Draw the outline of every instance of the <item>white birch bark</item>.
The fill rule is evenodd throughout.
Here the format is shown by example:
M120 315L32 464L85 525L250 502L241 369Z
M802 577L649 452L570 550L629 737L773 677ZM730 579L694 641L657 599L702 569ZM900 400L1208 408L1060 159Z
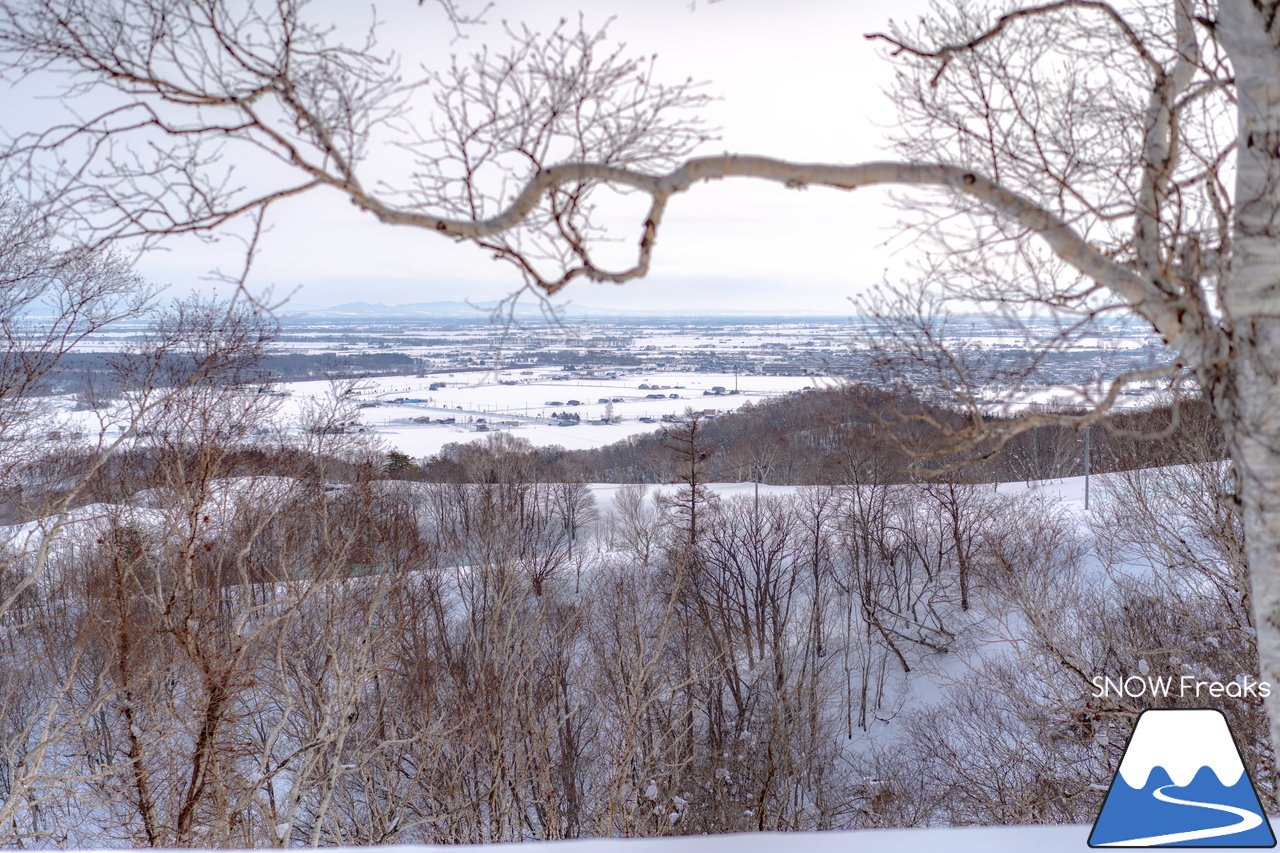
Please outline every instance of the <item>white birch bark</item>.
M1271 31L1276 7L1242 0L1223 0L1219 9L1219 32L1235 70L1238 105L1238 143L1235 217L1230 272L1221 285L1222 325L1231 349L1218 363L1197 365L1200 382L1210 396L1225 431L1236 474L1237 490L1243 516L1261 678L1274 687L1267 703L1273 745L1280 743L1280 380L1280 148L1280 47Z

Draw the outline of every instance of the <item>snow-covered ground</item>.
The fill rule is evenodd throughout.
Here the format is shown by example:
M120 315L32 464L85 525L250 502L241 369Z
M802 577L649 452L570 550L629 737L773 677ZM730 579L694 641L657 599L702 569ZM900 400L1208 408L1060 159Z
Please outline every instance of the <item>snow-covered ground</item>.
M355 381L352 393L343 396L341 408L358 422L362 431L380 440L387 450L397 450L416 458L436 453L447 444L482 440L490 432L501 430L529 440L536 446L558 445L573 450L599 447L661 428L661 417L681 414L688 408L718 415L734 411L740 407L832 381L810 376L738 376L714 373L640 373L616 378L580 378L560 370L529 370L517 375L474 372L379 377ZM348 387L321 380L279 384L274 390L285 395L276 399L275 423L296 431L309 412L333 409L333 396ZM68 398L58 401L69 427L91 439L118 434L126 419L108 412L68 411L73 402ZM567 427L552 413L578 414L581 422ZM703 394L719 387L723 394ZM452 417L454 423L438 423Z
M811 376L764 376L684 372L620 374L616 379L577 376L559 370L537 369L518 373L466 372L378 377L353 381L350 386L318 380L276 385L274 423L296 432L311 412L335 410L333 395L351 386L340 407L368 436L377 438L387 450L397 450L416 458L437 454L446 444L479 441L493 431L505 431L541 446L557 445L573 450L596 448L661 428L663 416L676 416L691 408L715 416L732 413L743 406L814 388L830 387L840 380ZM72 411L72 398L50 398L68 428L94 441L120 434L128 418L110 411ZM991 410L1009 414L1033 403L1080 403L1082 398L1056 386L1027 396L1019 402L994 405ZM1153 403L1156 399L1149 393L1121 398L1127 406ZM580 417L576 423L553 416L566 413Z
M614 838L510 844L447 846L393 846L378 848L387 853L424 853L428 851L448 851L452 853L631 853L790 853L797 850L806 853L987 853L1061 853L1085 850L1090 827L1082 825L1061 826L973 827L946 829L904 829L809 833L762 833L672 837L657 839L618 839Z
M376 407L358 409L360 420L391 448L419 458L439 451L446 443L478 440L486 432L501 429L531 441L535 446L559 445L573 450L600 447L634 435L659 429L661 416L679 414L687 408L722 413L737 410L744 402L756 402L814 385L814 377L764 376L735 377L731 374L647 373L615 379L581 378L558 371L530 372L514 380L489 374L435 374L428 378L386 377L362 381L352 400L357 405L375 403ZM283 401L281 417L286 420L308 401L315 403L330 391L326 382L303 382L281 386L292 395ZM577 414L582 421L571 427L551 417L556 412ZM455 424L417 423L414 418L441 419L455 417ZM731 392L737 384L740 394L703 395L717 386ZM444 382L444 386L431 391L431 384ZM617 422L599 423L609 415ZM418 401L396 403L397 399Z
M1085 477L1079 476L1041 481L1021 481L983 485L984 489L1008 496L1030 495L1053 501L1071 511L1083 512L1085 500ZM720 498L753 497L757 486L751 482L732 483L728 482L712 482L705 485ZM616 494L623 484L605 483L588 484L601 513L606 513L612 508ZM795 495L803 486L759 484L758 488L760 497ZM1091 500L1102 498L1106 488L1103 474L1090 477ZM652 491L674 492L678 485L649 486Z
M814 853L937 851L972 853L979 851L1036 851L1040 853L1085 849L1090 827L1083 825L1043 827L995 827L935 828L816 833L769 833L719 836L694 836L657 839L595 839L561 842L538 842L535 849L555 853L764 853L801 849ZM938 700L945 685L964 681L968 666L959 655L927 661L894 689L902 691L902 707L926 705ZM1024 496L1057 505L1084 525L1084 478L1079 477L1029 484L1018 482L983 487L1010 497ZM288 488L290 482L276 478L243 479L226 482L210 500L217 505L228 504L246 489L264 490ZM723 499L751 498L757 488L751 483L714 483L709 487ZM609 514L621 485L616 484L590 484L601 515ZM506 853L529 845L449 846L449 851L482 851ZM800 487L760 485L759 492L762 499L796 494ZM85 507L75 515L81 520L105 515L110 507ZM143 512L152 501L149 493L139 493L133 503ZM1095 499L1106 493L1105 482L1101 477L1093 482ZM392 849L415 852L447 848L402 846ZM983 655L991 655L1000 644L988 638ZM1176 477L1176 468L1152 473L1154 477ZM404 488L420 488L419 484L395 484ZM657 488L674 491L674 485ZM3 534L20 532L12 527Z

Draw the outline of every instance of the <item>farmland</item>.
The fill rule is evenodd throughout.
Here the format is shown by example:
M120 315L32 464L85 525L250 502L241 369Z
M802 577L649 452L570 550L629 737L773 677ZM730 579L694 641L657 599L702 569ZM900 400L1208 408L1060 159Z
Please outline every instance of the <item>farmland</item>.
M445 444L475 440L502 429L542 446L556 444L572 450L599 447L657 428L689 407L715 418L765 400L850 380L875 382L884 356L875 320L856 318L764 317L656 317L496 321L474 310L455 316L402 316L387 308L384 314L347 315L322 311L285 317L262 369L261 382L243 388L244 395L269 395L276 408L275 424L286 431L306 431L320 412L332 428L375 436L388 448L419 458L439 451ZM1017 381L1027 402L1078 401L1064 386L1091 382L1098 376L1152 364L1165 355L1158 341L1126 325L1103 325L1050 353L1033 353L1019 334L983 318L962 318L946 330L958 352L974 363L989 364L990 395L1010 390L1000 383ZM119 399L83 399L88 376L108 388L114 363L147 338L148 329L123 325L89 340L50 388L70 432L89 437L120 433L131 416ZM1026 375L1021 365L1037 362L1034 375Z

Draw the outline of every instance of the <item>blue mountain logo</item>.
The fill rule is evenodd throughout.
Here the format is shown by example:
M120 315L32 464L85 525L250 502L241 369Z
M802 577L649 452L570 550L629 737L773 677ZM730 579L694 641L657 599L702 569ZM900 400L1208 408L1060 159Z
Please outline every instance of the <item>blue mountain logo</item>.
M1271 848L1277 843L1231 734L1226 718L1216 709L1197 710L1147 710L1139 718L1088 842L1090 847L1158 847Z

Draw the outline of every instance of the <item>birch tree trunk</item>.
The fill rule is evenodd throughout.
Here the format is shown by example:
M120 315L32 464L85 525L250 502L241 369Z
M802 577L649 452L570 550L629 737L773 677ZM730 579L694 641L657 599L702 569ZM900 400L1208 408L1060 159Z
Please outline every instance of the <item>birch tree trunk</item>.
M1199 382L1210 396L1225 433L1235 470L1237 495L1242 510L1252 594L1251 608L1257 633L1260 679L1274 685L1266 703L1273 747L1280 742L1280 86L1280 50L1276 36L1276 1L1223 0L1219 9L1218 31L1235 69L1238 116L1236 199L1231 265L1227 278L1220 283L1221 324L1229 346L1217 362L1197 365Z
M1280 363L1280 317L1258 318L1248 339L1239 345L1221 394L1214 394L1216 405L1233 408L1237 417L1227 423L1228 446L1235 468L1238 497L1241 506L1252 595L1251 610L1257 634L1260 680L1271 683L1273 691L1266 701L1273 746L1280 743L1280 541L1280 431L1280 388L1273 379L1276 366Z

